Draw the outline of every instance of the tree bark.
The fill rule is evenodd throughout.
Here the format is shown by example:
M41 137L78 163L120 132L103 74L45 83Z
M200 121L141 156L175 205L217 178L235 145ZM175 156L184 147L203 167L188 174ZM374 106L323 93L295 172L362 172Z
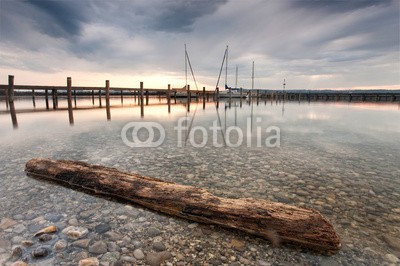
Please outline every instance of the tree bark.
M144 176L134 173L123 172L116 169L74 161L42 159L32 159L27 162L25 171L29 176L53 181L66 186L85 190L93 193L106 195L130 201L160 212L198 222L210 224L216 224L224 227L237 229L263 237L276 243L278 241L298 245L325 253L331 254L340 249L340 240L331 223L316 210L297 207L284 204L249 198L232 199L217 197L204 189L184 185Z

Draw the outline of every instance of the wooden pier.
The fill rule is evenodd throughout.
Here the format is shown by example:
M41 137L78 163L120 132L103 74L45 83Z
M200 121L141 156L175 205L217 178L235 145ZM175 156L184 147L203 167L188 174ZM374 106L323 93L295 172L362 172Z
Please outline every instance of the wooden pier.
M145 113L145 105L148 106L150 96L160 98L165 98L168 106L168 113L171 113L171 105L177 104L177 98L184 99L187 111L190 112L190 104L194 99L196 102L203 101L203 109L205 109L205 102L211 100L215 101L216 108L219 108L219 103L221 96L218 87L209 91L204 87L200 90L191 90L189 85L182 88L172 88L170 84L163 88L145 88L143 82L139 82L139 87L113 87L110 81L106 79L104 87L72 86L72 77L68 77L65 86L20 85L15 85L14 80L14 76L9 75L7 85L0 85L0 96L4 95L5 99L6 109L10 114L14 128L18 128L17 116L16 114L25 110L15 110L14 101L15 97L31 95L34 110L36 110L36 104L39 96L44 96L46 111L50 111L50 99L52 100L52 110L60 110L58 103L59 96L63 96L67 98L68 107L69 123L74 124L73 110L78 109L77 104L77 97L84 96L88 96L92 98L93 109L95 106L95 98L98 97L99 107L102 108L102 98L105 98L107 120L111 120L110 103L110 97L117 96L121 98L121 104L123 104L124 96L132 96L140 107L140 114L142 118ZM400 102L400 91L369 92L363 91L305 91L251 90L240 89L240 108L245 96L247 96L249 104L256 102L258 106L260 100L281 101L336 101L359 102ZM229 97L225 97L231 104L232 98L232 93L229 93Z

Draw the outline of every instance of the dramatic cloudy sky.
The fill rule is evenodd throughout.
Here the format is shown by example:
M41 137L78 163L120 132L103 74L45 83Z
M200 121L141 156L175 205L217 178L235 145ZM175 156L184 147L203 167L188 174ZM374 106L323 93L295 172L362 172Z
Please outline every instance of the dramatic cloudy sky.
M107 78L114 86L137 87L140 81L145 81L145 86L164 87L170 82L174 87L184 86L184 44L186 43L193 68L200 87L205 85L209 89L215 86L225 47L229 44L229 71L228 84L234 85L236 64L239 69L238 85L244 87L251 86L251 63L255 60L255 87L268 89L281 88L284 77L290 89L338 88L400 88L399 0L254 0L249 1L241 0L120 0L116 1L96 0L23 0L0 0L0 83L6 83L8 74L15 74L16 84L31 84L64 85L67 76L72 76L74 85L85 85L102 86Z

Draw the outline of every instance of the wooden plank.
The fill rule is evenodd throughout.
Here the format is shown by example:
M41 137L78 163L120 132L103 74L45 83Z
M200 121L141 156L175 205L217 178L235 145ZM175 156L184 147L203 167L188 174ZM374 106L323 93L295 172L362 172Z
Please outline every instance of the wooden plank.
M27 162L25 170L28 176L55 182L59 184L88 192L106 195L130 201L167 214L199 222L219 225L225 227L237 229L272 240L299 245L308 248L328 253L340 250L340 240L331 223L316 210L297 207L284 204L249 198L233 199L217 197L204 189L174 183L133 173L122 172L114 168L92 165L83 162L62 160L38 159L32 159Z

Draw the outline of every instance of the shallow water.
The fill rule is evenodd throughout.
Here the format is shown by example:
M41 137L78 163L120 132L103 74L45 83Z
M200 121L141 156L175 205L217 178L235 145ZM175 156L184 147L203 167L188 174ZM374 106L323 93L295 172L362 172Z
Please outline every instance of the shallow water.
M140 119L140 109L132 98L125 98L123 107L118 97L112 100L111 121L107 121L104 99L102 108L74 110L75 125L69 125L67 110L17 113L18 129L14 129L3 102L0 111L0 217L11 219L15 224L0 230L0 262L8 264L18 258L8 259L12 249L23 240L32 240L35 245L23 249L22 257L39 265L69 265L86 256L95 256L106 265L119 261L128 264L144 264L146 260L135 259L134 251L140 249L146 255L163 249L153 246L160 241L172 256L165 263L188 265L286 265L290 264L311 265L362 265L398 263L400 252L397 237L400 232L400 104L300 102L243 102L242 109L236 101L229 108L227 102L221 102L218 112L213 102L208 102L204 111L201 103L191 103L191 112L187 114L185 104L179 101L168 115L167 105L159 105L159 99L151 99L150 106L145 106L145 117ZM34 157L77 160L114 167L184 184L205 188L222 197L250 197L275 201L317 209L332 222L342 240L342 249L335 255L328 257L288 246L273 248L268 241L247 234L212 226L195 224L149 211L138 206L115 202L26 177L24 170L25 162ZM121 140L121 130L127 122L158 122L165 129L165 140L161 146L151 148L129 147ZM39 243L32 235L38 230L53 223L62 230L70 225L76 225L89 230L87 247L78 247L62 233L57 233L50 242ZM192 118L193 139L185 141L186 131L182 131L182 140L175 128L182 117ZM30 252L39 245L49 249L50 255L42 259L31 259ZM214 122L223 129L238 126L229 136L218 131L214 139L211 128ZM32 109L31 99L16 100L16 111ZM107 243L107 251L96 255L90 247L97 241ZM271 126L280 130L279 148L275 141L267 148L266 139L277 136L278 131L265 132ZM238 127L243 134L242 144L237 147L215 147L212 142L236 144L240 140ZM78 99L77 107L92 107L91 98ZM63 238L68 246L60 251L54 250L53 244ZM36 109L45 109L44 99L37 98ZM139 140L147 139L146 130L141 130ZM111 227L105 232L97 229L99 225ZM59 107L66 107L65 100L60 99ZM116 232L120 237L111 237L109 232ZM204 147L195 147L205 139ZM205 127L205 134L198 127ZM156 139L160 132L155 131Z

